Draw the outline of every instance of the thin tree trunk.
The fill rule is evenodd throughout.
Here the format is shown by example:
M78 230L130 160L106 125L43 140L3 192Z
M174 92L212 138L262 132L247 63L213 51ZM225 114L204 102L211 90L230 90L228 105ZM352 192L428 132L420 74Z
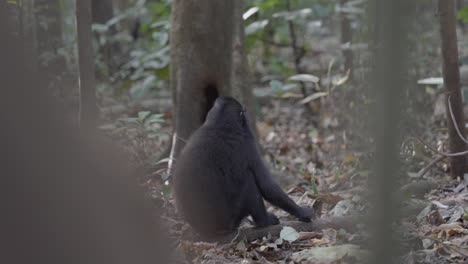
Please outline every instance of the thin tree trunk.
M297 74L303 73L302 72L302 70L300 66L302 58L304 55L304 53L301 47L298 47L297 40L296 30L294 22L292 20L288 20L288 25L289 33L291 41L290 44L293 52L294 60L294 66L296 73ZM300 81L300 85L303 97L307 97L307 93L305 83ZM286 0L286 8L289 13L291 10L291 5L290 0Z
M466 144L459 136L456 130L455 126L459 127L463 137L465 126L460 81L459 65L457 41L456 29L455 0L438 0L438 4L440 20L441 50L442 50L443 68L444 83L447 91L447 96L449 97L455 119L455 125L452 120L450 112L447 105L446 109L449 134L449 144L450 152L461 152L466 150ZM465 171L466 165L466 156L452 157L450 161L452 177L462 177Z
M90 0L80 0L76 2L76 10L77 22L79 62L79 73L80 105L79 117L81 127L91 128L95 126L98 114L98 111L96 103L95 82L94 52L92 44L91 19L91 4Z
M352 40L352 33L351 22L346 12L341 11L341 15L340 13L341 19L341 43L342 45L346 45L346 47L342 47L343 51L344 63L344 70L346 71L350 70L350 79L352 79L353 75L352 68L353 70L353 55L352 51L350 47ZM340 0L341 7L345 7L348 0Z

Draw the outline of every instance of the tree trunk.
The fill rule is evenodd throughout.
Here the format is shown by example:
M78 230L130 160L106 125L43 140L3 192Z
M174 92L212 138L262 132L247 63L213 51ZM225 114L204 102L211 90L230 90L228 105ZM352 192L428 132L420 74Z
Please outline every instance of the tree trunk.
M80 113L80 124L82 127L91 128L95 126L98 114L98 111L96 103L95 82L94 53L92 44L91 21L91 4L90 0L80 0L76 2L76 13L77 21L79 64Z
M342 10L340 14L341 22L340 20L341 28L341 44L343 45L342 50L343 55L344 59L344 68L345 72L349 70L350 71L349 76L351 80L353 76L352 72L353 66L353 54L350 46L352 42L352 33L351 22L349 18L347 13L343 11ZM340 0L340 4L342 8L344 8L349 0Z
M111 0L92 0L92 21L93 23L104 24L113 17L113 1Z
M369 73L370 85L374 93L375 103L368 109L372 114L372 121L371 125L373 132L374 142L370 149L375 148L375 157L372 163L373 171L369 179L369 191L372 204L370 214L370 226L371 240L369 241L370 249L374 251L368 263L388 264L397 262L397 258L401 255L401 247L395 233L395 223L400 223L399 212L400 204L398 200L392 198L394 193L398 190L400 163L399 155L402 135L400 128L402 123L402 110L405 106L404 93L408 84L408 54L411 49L408 39L410 26L414 17L414 7L412 1L402 0L376 0L370 1L371 19L368 25L372 30L372 69Z
M184 146L184 142L204 121L206 114L211 108L216 98L221 95L228 95L236 97L245 105L252 107L251 94L238 80L234 83L233 78L241 78L243 70L241 65L245 65L245 60L241 59L235 66L233 61L234 48L242 49L242 38L234 36L238 31L240 35L241 14L238 10L241 1L230 0L226 1L208 0L174 0L172 11L171 54L171 86L175 105L176 139L173 153L176 158ZM236 51L236 56L244 56L243 52ZM249 109L251 118L253 115L253 109Z
M450 102L455 120L454 124L447 104L446 110L447 114L447 119L449 134L449 144L450 152L460 152L466 150L466 144L458 134L455 126L459 127L462 136L464 137L464 117L460 83L459 65L457 41L456 29L455 0L438 0L438 4L440 20L441 50L442 50L443 68L444 83L447 91L447 97L450 98ZM466 164L466 156L460 156L458 157L452 157L450 161L451 169L451 176L455 178L464 175Z

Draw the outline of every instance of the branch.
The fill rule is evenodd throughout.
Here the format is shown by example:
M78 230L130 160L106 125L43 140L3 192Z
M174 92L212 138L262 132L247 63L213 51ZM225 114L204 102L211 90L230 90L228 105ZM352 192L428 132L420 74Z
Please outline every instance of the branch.
M459 152L453 153L447 153L441 152L435 148L431 146L425 142L420 138L416 136L412 136L417 140L421 143L421 144L425 146L434 152L435 152L439 154L446 157L456 157L466 155L468 154L468 151Z
M441 155L440 155L434 159L428 164L424 167L418 172L417 177L421 178L428 172L430 168L439 162L448 157L447 156Z
M436 149L435 148L430 146L421 139L418 137L415 138L428 148L435 152L439 154L439 156L434 159L427 165L418 172L418 177L422 177L423 176L428 172L430 168L439 162L447 157L451 157L462 156L468 154L468 151L461 152L457 153L446 153L440 152ZM454 115L450 99L451 99L451 95L448 95L447 102L448 107L451 118L451 120L456 131L461 140L468 144L468 140L463 136L459 128Z
M327 228L340 229L344 229L351 232L357 230L357 224L362 222L362 216L348 216L344 217L329 217L316 219L309 223L301 222L297 221L293 221L282 223L278 225L270 226L262 228L250 228L242 229L235 233L223 237L220 241L226 243L238 241L243 240L251 241L265 237L267 237L269 234L273 237L279 237L280 233L284 226L289 226L293 228L299 232L307 232L320 231Z

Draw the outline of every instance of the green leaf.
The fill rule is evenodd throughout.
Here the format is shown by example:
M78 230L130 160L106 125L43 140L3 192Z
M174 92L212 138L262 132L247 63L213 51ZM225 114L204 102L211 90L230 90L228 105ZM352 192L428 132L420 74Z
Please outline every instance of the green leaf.
M242 15L243 20L246 20L253 15L257 13L258 13L259 9L260 8L255 6L250 8L243 14L243 17Z
M98 33L104 33L108 31L110 29L104 24L92 24L92 31Z
M298 103L299 104L304 104L308 103L312 101L328 95L328 93L326 92L318 92L316 93L315 93L305 98Z
M293 81L310 82L315 83L319 82L320 78L316 76L309 74L296 74L298 75L294 75L288 78L288 80Z
M141 111L139 112L138 113L138 118L140 121L144 121L151 113L150 111Z
M270 80L270 84L269 82L271 88L273 89L271 90L278 91L282 91L283 83L277 80L272 80L271 82Z
M139 122L138 118L132 117L130 117L126 119L127 124L128 123L132 123L137 124Z
M273 14L273 17L276 18L282 18L289 21L292 20L300 19L305 18L311 14L312 13L312 9L308 8L306 8L302 9L293 11L288 11L280 12Z
M263 20L259 21L256 21L250 24L245 28L245 32L246 36L253 34L261 30L262 30L268 25L269 21L267 20Z
M135 86L130 89L130 93L133 99L139 99L142 98L152 87L153 89L156 79L156 77L152 75L148 76L142 81Z
M426 85L443 85L444 81L442 77L432 77L423 79L417 81L417 84Z
M319 194L318 187L316 181L316 177L314 173L313 175L312 173L310 182L313 193L313 194L317 195Z
M154 32L152 35L153 41L154 39L157 43L158 41L159 46L163 46L167 44L169 39L169 36L167 32Z
M317 129L314 129L309 132L309 137L310 139L314 139L318 137L319 134Z
M154 114L150 116L145 120L145 125L150 125L154 123L164 123L163 114Z
M276 94L276 97L285 99L288 98L302 98L303 96L302 94L296 93L286 92L283 92Z

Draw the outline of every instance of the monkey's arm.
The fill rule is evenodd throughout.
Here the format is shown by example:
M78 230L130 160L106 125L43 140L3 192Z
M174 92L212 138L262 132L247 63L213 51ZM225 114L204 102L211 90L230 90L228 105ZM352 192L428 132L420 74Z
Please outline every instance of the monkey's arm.
M262 195L267 201L289 213L297 218L302 221L309 222L312 217L314 217L313 209L309 208L304 208L297 205L280 187L273 179L267 167L264 162L260 157L258 153L254 161L253 167L255 178L256 183Z

